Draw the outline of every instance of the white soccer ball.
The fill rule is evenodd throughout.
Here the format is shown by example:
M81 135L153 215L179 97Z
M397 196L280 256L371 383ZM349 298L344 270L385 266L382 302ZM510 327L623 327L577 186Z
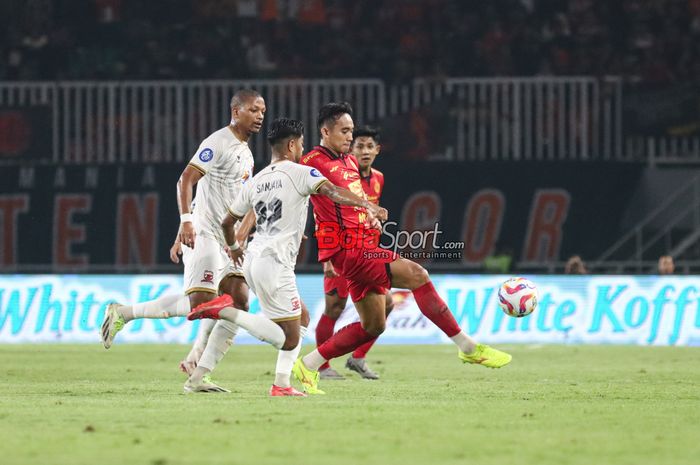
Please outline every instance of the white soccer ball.
M498 294L499 305L503 312L512 317L520 318L529 315L536 309L538 302L538 292L536 287L530 280L520 277L515 277L507 280L500 286Z

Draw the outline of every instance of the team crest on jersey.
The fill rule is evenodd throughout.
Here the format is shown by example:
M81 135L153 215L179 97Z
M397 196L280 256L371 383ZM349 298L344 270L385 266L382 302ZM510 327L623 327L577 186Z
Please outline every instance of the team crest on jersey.
M313 168L310 171L310 175L313 177L321 177L321 175L319 171L317 169Z
M291 299L292 309L293 310L297 310L301 308L301 306L299 298L295 297Z
M212 150L208 148L206 148L201 151L199 155L199 159L203 162L208 162L212 159L214 154Z
M373 184L373 186L375 193L379 193L380 189L380 185L378 181L375 180Z
M203 275L203 279L200 281L203 283L208 283L213 284L214 282L214 276L213 272L209 270L205 270Z

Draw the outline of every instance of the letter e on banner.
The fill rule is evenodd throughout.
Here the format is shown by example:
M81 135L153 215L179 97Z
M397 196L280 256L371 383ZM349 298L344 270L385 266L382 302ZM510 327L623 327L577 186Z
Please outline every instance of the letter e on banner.
M61 267L68 267L83 266L88 264L89 258L87 254L71 254L71 246L84 244L86 239L86 232L85 225L74 221L73 214L91 213L92 196L87 194L60 194L55 197L54 210L53 260L54 265Z

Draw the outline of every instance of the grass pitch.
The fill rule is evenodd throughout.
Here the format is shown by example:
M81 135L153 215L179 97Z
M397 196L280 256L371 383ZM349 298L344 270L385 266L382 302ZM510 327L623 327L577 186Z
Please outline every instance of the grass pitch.
M370 354L372 365L383 376L379 382L365 381L351 374L349 380L321 383L328 395L310 398L268 398L276 354L269 346L235 346L224 360L214 378L234 391L229 395L182 395L183 378L176 366L188 348L174 345L118 345L107 351L96 345L0 345L0 464L133 464L168 465L229 464L253 465L276 464L508 464L631 464L700 464L700 348L589 346L504 346L515 356L511 365L498 371L459 364L452 346L376 346ZM341 370L343 361L333 363Z

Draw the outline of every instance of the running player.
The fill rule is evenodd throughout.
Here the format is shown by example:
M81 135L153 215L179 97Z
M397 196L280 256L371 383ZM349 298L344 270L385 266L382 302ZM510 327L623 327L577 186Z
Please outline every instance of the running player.
M253 171L253 157L247 143L251 135L260 132L266 109L264 99L254 90L244 89L235 93L231 100L231 123L213 133L205 139L183 172L177 184L177 198L181 219L179 238L182 245L184 268L184 294L166 296L159 299L130 306L111 304L107 309L100 336L106 349L110 347L116 334L132 319L145 318L164 318L187 315L191 308L216 297L219 292L229 294L241 309L248 310L248 288L242 276L242 271L231 263L224 251L226 244L220 225L228 204L233 201ZM189 358L192 370L184 389L189 392L229 392L211 381L208 376L227 351L238 328L229 322L220 322L215 325L204 323ZM250 229L238 230L241 241L247 237ZM193 203L193 191L196 184L197 190Z
M351 152L357 159L364 193L367 199L374 204L378 204L384 187L384 174L371 166L381 149L379 131L370 127L365 127L354 131ZM333 335L335 324L346 307L348 295L348 289L347 280L337 274L330 261L323 262L324 279L325 309L316 327L316 342L318 347ZM378 374L368 367L365 359L366 355L376 340L375 338L356 349L346 361L346 368L358 372L363 378L375 380L379 378ZM319 369L320 379L344 379L343 375L334 370L327 361ZM393 300L390 292L386 293L386 316L393 310Z
M197 306L187 317L192 320L202 318L224 319L245 329L252 335L280 349L274 382L270 390L270 396L294 396L305 395L291 387L290 378L292 367L299 353L304 330L300 323L301 302L295 282L294 268L306 221L309 196L315 194L327 197L337 204L366 209L371 215L383 220L387 217L387 211L346 190L333 185L315 169L297 164L303 152L303 123L297 120L277 119L271 125L268 137L272 150L272 162L244 186L240 194L230 206L222 225L230 259L238 265L244 255L235 235L234 226L252 208L256 216L256 232L248 247L242 269L246 280L259 299L263 315L250 314L235 307L229 294Z
M476 342L461 329L450 310L436 291L426 270L416 263L380 248L345 247L336 239L340 230L346 238L353 231L361 232L366 212L339 205L321 196L312 196L317 229L316 234L319 244L319 261L330 261L335 269L348 280L349 292L360 317L360 321L344 327L315 350L295 362L292 373L303 383L306 393L318 392L319 369L326 361L347 354L380 335L385 330L385 293L392 287L410 289L421 312L447 335L458 346L458 357L465 363L479 364L493 368L502 367L511 361L510 355ZM331 182L358 194L362 194L361 179L355 157L347 154L351 145L354 127L351 106L346 103L329 103L321 108L317 120L322 142L300 160L302 164L316 169Z

